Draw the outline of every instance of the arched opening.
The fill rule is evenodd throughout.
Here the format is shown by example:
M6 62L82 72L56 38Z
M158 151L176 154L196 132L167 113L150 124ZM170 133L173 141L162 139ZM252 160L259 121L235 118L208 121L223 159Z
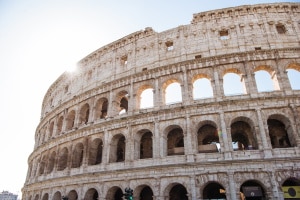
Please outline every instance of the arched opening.
M181 184L177 184L173 186L169 193L169 199L172 200L188 200L187 192L186 188L182 185Z
M280 120L270 117L267 121L269 133L270 138L272 146L272 148L283 148L292 147L286 127L284 123L283 124Z
M174 80L175 81L171 81L171 83L165 83L167 84L164 91L165 103L167 105L182 102L182 96L180 83Z
M282 184L282 189L284 200L299 200L300 198L300 180L296 178L292 177L288 179Z
M273 81L271 75L268 71L262 70L260 70L255 72L255 78L258 92L264 92L273 91L275 90Z
M121 200L123 200L123 192L120 187L115 186L115 187L110 188L107 193L106 199Z
M87 200L98 200L99 195L98 194L97 190L93 188L92 188L88 190L85 195L84 199Z
M43 196L42 200L49 200L49 194L47 193L46 192Z
M265 200L267 199L265 193L264 189L263 188L260 184L253 180L250 180L245 182L241 185L240 190L241 200Z
M74 127L75 119L75 111L73 110L69 112L66 119L67 124L66 125L66 130L70 130Z
M167 143L168 155L184 155L184 139L183 130L180 128L173 128L167 135Z
M153 193L152 189L148 186L145 186L141 191L139 198L141 200L153 200Z
M153 157L153 149L152 134L153 136L152 132L148 131L144 133L143 134L141 138L140 145L140 159L151 158Z
M61 200L62 198L61 194L58 190L53 196L52 200Z
M72 168L78 168L82 165L83 157L83 153L84 147L82 143L78 143L78 145L77 143L73 151L72 162Z
M151 108L152 108L154 104L153 101L153 88L146 88L148 89L143 90L140 95L140 109Z
M91 144L89 151L89 156L88 165L96 165L101 163L102 161L102 159L103 143L101 139L98 138L94 140L93 141Z
M72 190L68 193L67 198L68 196L68 200L77 200L78 199L78 195L76 191L74 190Z
M288 77L292 90L300 90L300 70L300 66L298 66L298 68L299 70L293 69L288 69L286 70L287 72Z
M95 113L95 118L98 119L103 119L107 117L108 109L108 100L106 98L102 98L98 100L96 104Z
M44 154L44 157L43 155L40 161L39 170L38 176L39 175L45 174L44 173L44 172L47 160L47 158Z
M228 72L230 73L226 73L223 78L223 87L225 96L239 95L246 94L246 91L245 84L243 76L240 75L236 73Z
M110 162L123 162L125 159L125 138L122 134L118 134L113 137L112 140L110 148L111 148L110 155Z
M90 108L89 103L88 105L87 103L83 105L80 110L79 117L79 124L87 124L89 120Z
M241 119L236 119L236 121L235 122L231 124L231 130L232 144L233 150L249 150L256 149L257 147L256 139L254 138L253 131L248 123L240 120Z
M212 183L208 183L203 190L203 199L206 200L215 200L213 199L220 200L226 200L226 192L224 187L218 183L216 182L210 182Z
M208 153L219 152L220 146L219 138L217 128L214 126L210 124L205 124L199 128L197 135L198 147L198 152L201 153Z
M124 114L128 112L128 100L129 94L125 91L123 91L119 93L117 98L118 98L117 102L119 103L118 108L119 115Z
M39 200L39 195L38 194L36 195L35 196L34 200Z
M57 171L60 171L64 170L67 166L68 158L68 150L65 146L59 153L58 163L56 164L58 164L57 167Z
M54 151L53 151L50 156L49 161L48 159L47 173L51 173L53 171L55 163L56 156L56 152Z
M213 90L211 85L211 81L207 78L197 78L193 83L193 97L194 101L196 99L209 98L213 97Z

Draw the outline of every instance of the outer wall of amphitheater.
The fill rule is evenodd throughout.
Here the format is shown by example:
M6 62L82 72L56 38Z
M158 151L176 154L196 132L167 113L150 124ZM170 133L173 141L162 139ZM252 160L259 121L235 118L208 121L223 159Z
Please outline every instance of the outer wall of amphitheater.
M121 199L125 188L130 187L133 191L134 199L176 200L225 199L235 200L244 199L296 199L300 183L300 90L294 88L289 76L291 69L300 77L300 3L276 3L234 7L194 14L191 23L158 33L151 28L135 32L97 50L80 61L76 72L63 74L51 85L44 98L41 113L41 120L36 129L34 150L28 159L28 172L22 192L24 200L59 200L66 196L69 200ZM225 90L228 73L239 79L235 85L241 85L243 91L228 95ZM266 72L273 86L272 90L260 91L256 76L257 72ZM177 102L169 102L169 85L177 86ZM195 83L199 80L205 80L209 84L197 91ZM146 90L151 94L146 97L151 103L146 107L141 106L146 98L142 96ZM196 96L207 88L211 91L210 95Z

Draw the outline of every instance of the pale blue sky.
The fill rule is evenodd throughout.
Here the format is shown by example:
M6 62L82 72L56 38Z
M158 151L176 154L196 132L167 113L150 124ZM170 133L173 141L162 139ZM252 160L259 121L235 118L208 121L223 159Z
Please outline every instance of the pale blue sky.
M248 4L267 3L276 1L244 0L216 0L212 1L194 0L143 0L129 0L125 1L109 0L81 0L0 0L0 71L1 77L0 82L1 96L0 100L1 110L0 119L1 123L0 154L1 159L0 182L0 191L5 190L16 193L20 191L24 183L27 171L27 159L33 148L35 131L40 119L40 111L43 97L49 87L67 68L72 67L82 58L102 46L148 26L159 32L182 25L189 24L193 14L203 11Z

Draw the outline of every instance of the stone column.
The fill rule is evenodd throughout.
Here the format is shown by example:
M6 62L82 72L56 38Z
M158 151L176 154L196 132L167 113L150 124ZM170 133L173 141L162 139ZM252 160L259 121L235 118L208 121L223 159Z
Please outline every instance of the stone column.
M125 141L125 161L133 161L134 159L134 139L133 137L131 124L128 124L127 127L127 137Z
M133 115L131 114L135 111L136 107L135 103L137 102L135 100L136 94L134 94L133 87L133 82L132 77L130 81L130 86L128 100L128 109L127 113L130 115Z
M234 177L234 172L228 172L228 177L229 187L230 193L230 197L227 197L227 199L236 200L240 198L238 198L239 192L240 191L236 191L236 189ZM228 192L227 193L228 195Z
M264 150L264 154L266 155L263 155L267 158L272 156L272 152L270 150L270 146L268 145L266 133L265 128L261 114L261 109L257 108L259 109L256 109L256 112L258 120L259 127L261 139L262 141L262 145Z
M185 142L186 142L184 146L185 146L184 150L187 157L187 162L194 162L194 154L197 153L195 149L195 141L191 132L191 126L190 117L188 114L186 117L186 137Z
M257 93L257 88L255 76L255 72L254 74L252 70L253 68L253 66L249 66L251 65L247 62L245 62L243 63L246 74L247 75L244 75L246 87L247 89L247 94L248 94L253 97L256 97Z
M228 136L225 122L224 113L223 111L219 113L220 117L221 131L222 132L218 135L222 137L224 144L223 143L224 149L222 150L221 148L221 152L224 152L225 159L231 159L230 149L229 144Z
M214 87L214 95L218 98L222 98L223 95L224 97L223 81L223 80L224 79L220 78L219 77L218 71L214 68L214 79L213 83Z
M161 88L160 90L158 79L155 79L155 87L153 95L154 93L154 108L159 109L160 105L161 107L162 102L161 97L162 99L161 92Z
M190 186L191 190L189 194L190 194L191 199L197 199L196 183L196 177L194 176L190 176Z
M109 163L110 146L109 141L109 135L108 130L105 130L104 132L103 145L102 160L102 162L104 165Z
M181 69L183 70L183 82L182 84L184 85L181 85L182 95L182 101L183 105L188 104L190 104L191 97L188 85L189 85L187 78L187 73L185 68Z
M159 129L159 121L160 120L156 119L154 121L154 130L153 137L154 135L153 139L154 137L153 142L153 158L159 158L160 156L160 149L161 149L160 145L160 141L159 134L160 136Z

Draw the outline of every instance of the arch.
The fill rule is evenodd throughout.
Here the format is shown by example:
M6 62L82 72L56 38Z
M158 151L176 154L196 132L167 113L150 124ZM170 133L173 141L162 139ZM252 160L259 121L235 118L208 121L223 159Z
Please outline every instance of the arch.
M68 155L68 150L65 146L59 153L58 161L57 166L57 171L61 171L63 170L67 167Z
M153 157L153 138L152 140L153 135L151 131L144 129L146 130L142 130L137 134L140 134L139 151L139 157L140 159L151 158Z
M92 188L90 188L85 194L84 199L87 200L98 200L99 195L96 189Z
M90 111L90 107L88 103L85 103L81 108L79 114L79 124L87 124L89 120Z
M252 121L250 119L243 117L238 117L233 120L232 119L231 128L231 136L232 140L233 150L248 150L257 149L257 142L255 137L253 133L255 132Z
M139 195L139 199L144 200L153 200L153 192L151 188L151 187L148 186L148 185L139 186L141 187L140 191L141 190Z
M202 125L198 130L197 134L198 148L198 152L201 153L208 153L219 152L220 146L219 137L218 132L216 126L212 123L207 122L207 123Z
M285 71L287 71L287 75L291 86L292 90L300 90L300 64L299 66L294 68L290 68Z
M49 200L49 194L47 193L45 193L42 198L42 200Z
M124 114L128 112L128 99L129 95L127 91L122 91L118 93L117 98L118 106L118 110L119 114Z
M240 187L240 191L241 199L246 200L262 200L267 199L266 193L264 189L260 183L258 181L254 180L246 180Z
M178 126L171 126L166 129L167 131L167 153L169 156L172 155L184 155L184 136L182 128Z
M117 186L113 186L115 187L110 188L107 193L106 198L107 199L122 200L123 200L123 193L121 188Z
M186 188L181 184L177 183L173 183L169 192L169 199L172 200L188 200L188 198L187 193L188 195Z
M120 134L116 134L112 139L110 147L110 162L121 162L125 161L125 143L125 139L124 135Z
M296 145L294 140L292 128L290 124L290 122L285 116L277 114L276 114L269 116L269 117L267 121L269 134L269 135L271 142L272 148L284 148L291 147Z
M179 81L175 79L171 79L167 81L163 84L163 97L165 105L167 105L182 102L182 97L181 86Z
M96 165L101 163L102 161L103 142L100 138L97 138L95 139L91 142L89 150L89 154L88 165Z
M68 196L68 200L77 200L78 199L78 195L76 191L74 190L72 190L68 193L67 198Z
M66 119L66 130L70 130L74 127L75 119L75 114L76 114L74 110L73 110L69 112Z
M36 194L34 200L39 200L39 196L40 195Z
M54 151L52 152L51 152L48 162L47 169L47 173L51 173L53 171L55 163L56 156L56 152Z
M73 151L72 160L72 166L70 167L74 168L78 168L82 165L83 159L83 155L84 147L82 143L80 142L81 143L77 143Z
M199 74L195 76L194 75L193 82L193 99L209 98L213 97L213 91L211 83L211 80L207 75L203 74Z
M45 155L43 155L39 163L40 163L39 167L39 171L38 175L40 175L44 174L45 170L45 168L47 160L47 156Z
M56 192L55 193L53 196L52 200L61 200L62 199L61 192L58 191Z
M273 91L275 90L273 81L271 75L268 71L263 70L259 70L255 72L255 79L258 92L264 92Z
M220 184L217 182L214 181L207 183L203 190L203 199L211 199L226 200L226 191L224 187Z
M96 103L95 114L95 119L103 119L107 117L108 111L108 106L109 104L107 98L103 98L105 97L98 99Z
M223 87L225 96L237 95L246 94L247 92L246 90L244 76L236 69L229 69L227 70L226 70L223 76Z
M137 93L137 104L139 108L139 109L152 108L154 105L154 99L153 90L154 90L152 86L148 85L143 85L145 86L140 87Z

